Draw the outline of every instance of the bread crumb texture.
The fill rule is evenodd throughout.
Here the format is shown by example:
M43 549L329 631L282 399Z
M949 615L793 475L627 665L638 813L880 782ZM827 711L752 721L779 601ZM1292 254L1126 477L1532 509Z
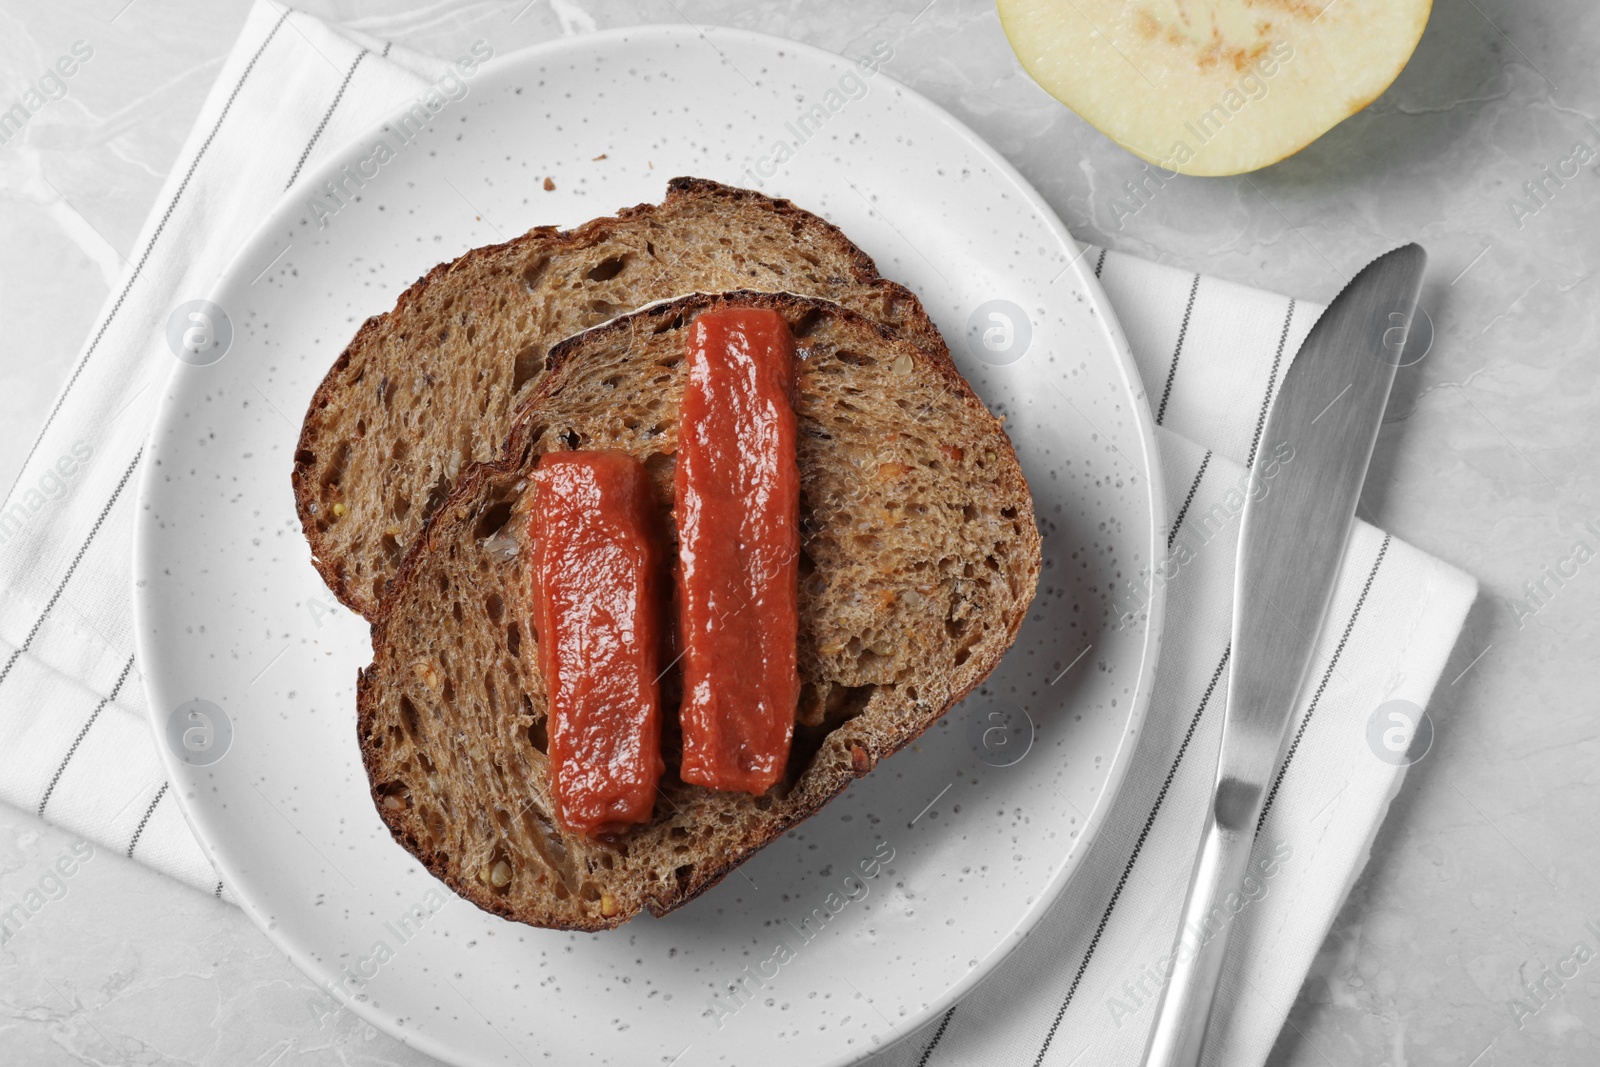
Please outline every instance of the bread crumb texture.
M505 452L493 463L470 463L464 449L456 485L406 556L373 627L374 659L359 679L359 736L375 803L395 837L462 896L491 911L533 925L571 929L613 928L645 909L661 915L687 902L919 734L988 675L1017 634L1038 582L1040 543L1028 490L1008 438L945 355L902 339L894 327L822 299L744 292L686 297L645 309L573 337L549 353L550 372L516 410ZM593 840L565 832L558 822L547 768L546 691L538 670L527 572L528 476L542 453L570 449L620 449L640 458L653 478L669 532L686 325L699 311L732 302L780 309L796 334L801 518L799 662L803 685L790 759L782 782L760 797L685 785L677 776L676 673L663 677L665 773L651 823Z

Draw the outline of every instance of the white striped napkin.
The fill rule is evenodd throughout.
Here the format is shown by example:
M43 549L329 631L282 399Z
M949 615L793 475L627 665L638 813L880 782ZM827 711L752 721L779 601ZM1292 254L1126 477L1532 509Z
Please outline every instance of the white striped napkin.
M160 391L153 387L172 365L160 331L172 306L209 286L294 177L340 143L369 128L443 72L447 61L418 55L258 0L137 243L138 254L104 311L0 511L0 798L226 900L228 893L192 838L172 798L148 733L133 646L129 591L134 479ZM1170 504L1167 630L1148 723L1125 789L1082 871L1049 917L994 974L958 1006L878 1059L885 1064L1063 1064L1136 1063L1169 946L1218 741L1227 665L1229 591L1240 494L1275 384L1321 308L1094 248L1088 252L1127 333L1158 417ZM1366 854L1404 771L1370 738L1374 713L1391 700L1425 706L1476 590L1471 578L1364 524L1355 535L1295 733L1294 748L1261 826L1256 885L1235 920L1236 960L1223 995L1230 1022L1216 1064L1263 1063L1312 958ZM1122 603L1136 612L1141 591L1130 585Z

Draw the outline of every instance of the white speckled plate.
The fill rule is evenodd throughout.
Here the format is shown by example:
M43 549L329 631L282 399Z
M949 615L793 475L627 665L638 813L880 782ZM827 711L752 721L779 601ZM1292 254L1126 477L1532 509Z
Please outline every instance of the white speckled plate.
M140 657L156 729L187 818L246 911L331 996L312 1010L348 1009L431 1054L456 1064L848 1064L909 1033L975 985L1033 926L1073 874L1118 790L1149 695L1161 617L1159 588L1150 615L1118 630L1105 594L1156 559L1161 494L1149 412L1124 340L1077 247L1045 204L998 155L938 108L891 80L892 54L873 71L816 49L745 32L654 27L568 39L486 66L418 139L378 166L357 199L320 222L307 197L373 153L376 131L301 183L264 225L211 295L232 320L232 347L212 365L178 367L144 467L135 567ZM683 173L757 186L829 217L923 299L978 392L1006 421L1034 493L1045 542L1041 589L1018 643L983 690L819 814L678 913L595 936L513 925L458 901L389 837L370 804L354 733L354 675L370 656L365 625L335 605L311 567L292 504L289 475L299 419L316 384L356 328L435 263L538 224L569 225L663 195L666 178Z

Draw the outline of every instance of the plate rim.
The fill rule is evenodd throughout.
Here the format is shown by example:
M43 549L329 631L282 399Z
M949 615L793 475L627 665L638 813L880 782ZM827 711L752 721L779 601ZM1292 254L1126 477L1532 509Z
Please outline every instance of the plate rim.
M1144 609L1145 621L1134 691L1102 789L1056 874L1031 905L1021 912L996 949L970 968L877 1046L817 1061L815 1067L848 1067L897 1047L991 976L1035 929L1073 881L1123 791L1151 700L1165 622L1166 596L1162 583L1153 583ZM1086 252L1034 186L996 149L943 106L881 69L876 75L942 125L1005 179L1020 199L1047 222L1050 233L1063 248L1081 248L1057 278L1070 272L1088 299L1115 360L1144 459L1145 501L1151 520L1145 547L1153 568L1160 554L1159 536L1167 521L1163 470L1152 411L1127 338L1097 276L1085 267ZM341 983L324 981L323 967L280 934L275 920L243 888L250 881L233 882L181 788L173 793L187 826L247 917L304 976L359 1018L414 1049L451 1065L474 1062L430 1032L395 1026L393 1013L349 996ZM759 31L718 24L643 23L548 40L489 59L480 69L494 74L572 53L583 54L645 36L685 41L718 37L749 40L802 53L821 63L851 62L850 57L810 43ZM132 539L132 589L135 655L141 664L154 662L150 615L157 609L142 587L155 530L148 505L156 491L162 439L179 409L173 381L190 369L177 361L164 378L162 401L145 439L146 458L139 473L136 516ZM351 148L370 138L409 110L409 103L393 108L384 119L337 145L319 165L304 172L255 226L208 288L208 298L236 280L297 213L302 194L337 175ZM160 739L163 728L154 678L140 670L147 720L168 781L184 782L183 765Z

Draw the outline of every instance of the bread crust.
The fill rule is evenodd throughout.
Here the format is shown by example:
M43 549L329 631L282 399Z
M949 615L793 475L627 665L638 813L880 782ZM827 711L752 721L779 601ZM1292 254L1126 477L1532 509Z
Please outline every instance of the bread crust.
M844 264L843 274L829 279L832 297L852 292L864 302L880 305L896 318L901 336L948 363L948 348L917 297L907 288L880 276L872 259L832 224L786 200L700 178L671 178L662 204L640 204L565 231L544 225L506 242L476 248L451 261L437 265L402 293L393 309L367 319L331 366L311 398L297 442L291 477L297 515L310 546L312 563L340 603L372 620L381 599L366 576L369 572L380 579L389 565L375 550L368 551L360 583L352 579L353 562L330 526L319 523L319 498L330 479L340 477L340 448L382 452L382 442L369 443L346 426L368 363L380 363L386 342L417 328L435 294L469 290L481 279L533 260L575 255L605 243L621 232L709 205L727 215L754 210L790 231L803 256ZM398 521L400 543L408 544L418 524L413 516ZM705 287L686 283L666 296L675 296ZM354 383L348 377L353 360L363 367ZM504 433L488 432L484 438L497 446ZM638 300L621 311L628 312L648 301ZM525 389L524 399L534 393L533 382ZM513 395L505 413L517 405Z
M738 291L714 295L698 294L643 309L564 341L551 351L547 376L536 394L521 405L500 458L467 468L446 503L438 508L400 566L390 591L372 624L373 663L358 674L358 738L374 804L392 836L460 896L507 919L555 929L594 931L618 926L642 909L664 916L714 886L757 851L811 816L881 760L903 748L975 689L991 673L1015 639L1032 599L1040 567L1039 542L1030 496L1009 438L951 363L896 337L890 329L829 302L787 294ZM518 906L483 882L464 876L459 856L449 856L429 839L418 807L386 805L394 745L383 751L383 737L396 737L383 703L395 695L383 688L387 681L410 681L400 670L413 620L400 612L424 593L430 569L459 543L465 517L476 515L493 487L525 476L551 441L547 416L575 375L599 353L711 308L731 304L777 309L793 323L812 313L826 315L853 338L873 341L880 359L912 360L911 374L932 380L992 446L995 496L1021 512L1015 556L1020 573L1011 576L1016 595L995 623L1000 636L951 673L952 688L924 706L905 699L900 686L879 705L877 689L858 715L837 724L821 739L812 762L765 816L697 861L668 888L622 906L611 916L546 897ZM846 758L821 759L837 735ZM712 799L730 795L683 785Z

